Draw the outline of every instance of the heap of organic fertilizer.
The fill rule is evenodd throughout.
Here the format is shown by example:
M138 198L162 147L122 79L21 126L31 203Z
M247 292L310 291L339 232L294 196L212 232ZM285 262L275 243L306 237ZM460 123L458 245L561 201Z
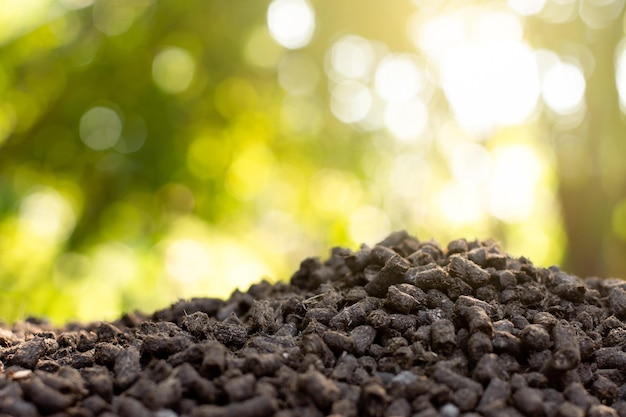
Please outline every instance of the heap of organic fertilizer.
M152 315L128 314L116 322L58 328L30 320L0 330L0 359L4 367L0 375L0 416L96 416L159 417L370 416L427 417L526 416L573 417L626 416L626 282L593 278L582 280L555 267L537 268L527 259L507 256L492 242L454 240L444 248L433 242L422 242L399 231L373 247L363 246L357 252L336 247L326 261L306 258L288 283L253 285L246 293L235 292L229 300L203 298L181 301Z

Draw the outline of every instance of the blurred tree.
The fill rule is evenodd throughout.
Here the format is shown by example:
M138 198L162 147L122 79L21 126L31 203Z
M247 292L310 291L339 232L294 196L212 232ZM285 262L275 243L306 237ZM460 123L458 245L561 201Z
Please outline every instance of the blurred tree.
M565 261L565 269L581 275L626 275L626 196L624 192L624 126L616 80L616 63L623 40L623 1L540 1L450 2L433 0L314 2L303 0L274 0L249 3L139 0L54 0L35 2L29 10L12 1L0 3L0 316L10 320L30 314L46 315L56 320L113 317L123 310L156 308L182 295L224 295L265 275L274 279L287 278L299 260L332 245L372 244L394 228L406 228L424 238L495 237L512 253L528 255L538 263Z
M623 21L623 2L607 2L604 6L585 1L580 1L579 17L575 15L566 22L556 23L537 18L530 20L529 36L535 45L552 50L578 60L588 67L585 118L579 125L559 124L559 118L547 117L547 130L551 132L559 175L559 195L567 239L567 246L563 267L582 276L626 276L626 261L622 254L626 252L626 242L617 236L614 229L613 212L625 195L626 185L626 168L621 160L626 153L624 114L620 110L618 92L616 86L616 61L619 51L618 47L624 38Z

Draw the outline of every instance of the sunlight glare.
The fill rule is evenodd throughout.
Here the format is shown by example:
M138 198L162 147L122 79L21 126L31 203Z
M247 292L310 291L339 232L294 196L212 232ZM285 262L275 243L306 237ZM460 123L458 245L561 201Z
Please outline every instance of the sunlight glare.
M448 224L455 225L471 224L479 221L483 215L483 209L480 198L480 195L475 189L464 186L455 181L448 181L441 189L437 195L437 201L440 210Z
M431 176L431 168L428 160L419 155L409 154L400 154L394 158L393 162L389 171L389 184L396 194L409 200L413 200L419 195L425 192Z
M580 68L570 63L562 62L548 69L544 75L542 85L542 96L547 105L554 111L563 115L575 112L582 103L584 98L586 83L582 72Z
M535 203L536 185L541 175L542 167L541 163L531 147L520 144L515 144L501 147L492 153L494 159L492 175L489 184L489 211L496 217L504 221L522 221L530 215Z
M56 242L64 240L73 229L76 219L76 214L67 200L53 188L40 186L34 189L23 199L20 205L19 223L26 232L37 237Z
M626 114L626 38L624 38L619 44L617 48L616 47L615 72L616 84L618 92L621 111Z
M474 187L482 184L487 180L491 170L491 156L485 147L479 144L471 143L462 143L454 147L451 153L450 163L452 173L456 181L464 187Z
M2 0L0 3L0 45L1 45L13 38L29 31L46 21L50 9L54 2L53 0Z
M529 16L534 15L540 13L546 4L546 0L508 0L508 5L517 13L523 16Z
M205 244L199 241L192 239L181 239L171 242L167 247L165 257L165 269L170 276L180 283L193 283L204 277L208 276L211 270L209 263L209 254Z
M424 131L429 117L427 105L420 98L416 98L408 102L390 103L387 106L385 112L385 123L390 132L397 138L401 140L410 140L420 136Z
M423 51L433 60L435 64L439 64L450 51L459 46L467 42L464 20L460 13L454 14L444 14L433 17L420 24L417 19L413 28L413 40L417 48Z
M476 10L476 16L468 22L468 28L466 29L470 38L475 37L474 42L481 44L502 44L521 43L523 40L523 27L519 17L509 12L482 10Z
M424 80L424 76L414 57L408 54L391 54L383 59L376 69L375 80L375 88L377 92L381 97L390 102L404 102L412 100L423 88Z
M312 38L315 30L315 16L311 5L305 0L273 0L269 7L267 14L267 22L270 34L276 42L288 49L297 49L308 45Z
M466 129L478 134L486 134L499 126L523 123L534 111L539 95L539 78L536 60L530 48L522 43L465 45L450 52L443 63L441 73L441 81L444 92L458 121Z

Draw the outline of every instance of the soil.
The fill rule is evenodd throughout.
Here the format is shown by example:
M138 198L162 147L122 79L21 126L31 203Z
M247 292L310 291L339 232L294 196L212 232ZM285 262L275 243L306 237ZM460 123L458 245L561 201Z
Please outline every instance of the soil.
M115 321L56 328L42 321L29 320L0 328L0 416L144 416L163 417L366 416L431 417L524 416L577 417L626 416L626 282L617 279L577 278L555 267L539 268L523 257L516 258L501 252L494 242L455 240L442 249L435 241L422 242L400 230L371 248L364 245L357 251L335 247L327 260L305 259L288 283L258 283L245 292L236 292L227 300L200 298L180 301L152 314L130 313Z

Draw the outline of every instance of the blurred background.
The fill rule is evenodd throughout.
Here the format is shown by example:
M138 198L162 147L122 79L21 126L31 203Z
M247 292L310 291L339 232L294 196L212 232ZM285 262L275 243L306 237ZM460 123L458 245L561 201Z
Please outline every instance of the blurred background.
M181 296L226 296L263 278L273 281L288 279L305 256L326 257L331 246L373 245L392 231L405 228L422 240L435 239L444 245L453 238L496 238L511 255L528 257L538 266L556 264L579 276L626 277L626 70L624 0L518 0L480 1L406 0L343 0L339 2L288 0L237 2L222 0L1 0L0 5L0 318L6 322L34 315L55 321L112 319L124 311L161 309Z

